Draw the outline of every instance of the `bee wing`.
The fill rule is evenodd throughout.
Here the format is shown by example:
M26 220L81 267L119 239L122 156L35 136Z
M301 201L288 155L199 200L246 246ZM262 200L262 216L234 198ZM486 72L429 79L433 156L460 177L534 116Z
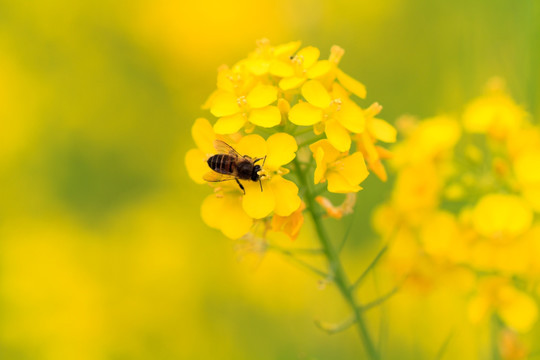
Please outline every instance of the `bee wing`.
M222 174L217 172L211 171L203 175L203 180L207 181L208 182L220 182L224 181L233 180L235 179L235 176L228 174Z
M235 149L223 141L221 140L215 139L213 145L217 152L220 153L228 154L240 157L242 157Z

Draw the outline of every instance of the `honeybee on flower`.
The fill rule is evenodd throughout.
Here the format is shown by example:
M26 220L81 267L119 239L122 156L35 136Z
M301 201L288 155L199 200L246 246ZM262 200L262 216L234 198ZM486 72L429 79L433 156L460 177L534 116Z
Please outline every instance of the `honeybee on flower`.
M214 191L202 202L201 215L207 226L218 229L229 238L245 240L249 245L257 238L257 252L273 249L281 252L317 275L324 282L334 282L352 311L354 322L358 323L360 337L370 358L377 359L378 355L362 317L354 292L360 281L350 284L323 224L323 215L337 219L354 212L357 191L363 190L361 184L372 170L383 182L387 177L382 161L390 157L390 152L376 143L380 142L391 143L396 141L396 131L393 126L378 117L383 107L376 102L364 107L357 102L366 98L366 87L337 67L345 51L337 46L332 46L328 59L320 59L320 50L312 46L301 48L298 41L272 47L267 39L257 42L257 48L244 59L231 66L221 66L218 71L217 88L202 106L210 112L212 119L198 118L192 128L192 135L197 147L188 151L185 160L189 175L198 184L208 184ZM328 265L327 273L295 257L294 253L273 244L268 233L283 232L293 241L298 237L304 223L304 212L311 217L321 249L308 249L307 252L326 257ZM326 183L326 191L343 195L343 203L335 206L325 195L320 183ZM347 327L331 326L332 331Z
M365 86L337 67L345 51L337 46L332 47L328 59L320 59L320 50L312 46L302 48L299 41L274 46L264 39L257 42L257 48L244 59L231 66L222 66L218 69L217 87L203 106L214 119L197 119L191 131L197 147L186 154L186 165L193 180L200 184L208 183L215 191L203 202L202 215L207 224L220 230L229 237L238 238L248 233L253 226L262 222L264 229L276 229L296 238L303 222L301 205L308 189L302 188L300 177L309 176L305 170L313 171L309 165L311 161L318 163L310 186L328 181L328 191L338 193L354 193L361 190L360 183L369 175L368 166L385 181L386 175L380 160L388 157L388 152L375 145L376 141L395 142L395 129L383 120L375 118L382 108L379 104L362 108L350 95L363 100L366 96ZM225 206L234 209L229 213L242 219L241 225L234 226L228 214L218 218L211 215L219 211L221 215ZM307 156L297 157L298 151L303 148L311 152L312 161ZM324 149L325 155L321 158L320 149Z

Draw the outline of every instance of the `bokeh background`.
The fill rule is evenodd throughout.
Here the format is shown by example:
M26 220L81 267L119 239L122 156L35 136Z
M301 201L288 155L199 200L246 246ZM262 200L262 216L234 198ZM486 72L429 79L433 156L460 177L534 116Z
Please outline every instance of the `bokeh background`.
M369 101L379 101L384 107L382 117L392 122L404 113L424 117L444 113L459 114L467 101L480 94L487 80L494 75L505 77L510 94L536 118L540 115L540 4L536 1L483 0L285 1L80 1L54 0L46 1L0 1L0 358L14 359L356 359L363 353L354 329L331 337L314 327L313 319L339 320L345 308L336 292L318 283L315 277L271 252L262 257L239 250L237 245L203 224L198 207L208 190L189 181L183 162L185 152L193 145L189 132L194 119L208 114L200 107L215 86L216 67L242 59L263 36L275 44L296 40L320 48L324 57L335 43L347 50L340 67L367 85ZM397 297L385 318L384 353L389 358L434 358L461 315L450 305L439 307L443 292L422 305L413 298ZM374 255L380 243L371 230L369 218L372 207L388 198L391 186L370 178L361 193L345 261L354 269L361 269ZM453 333L445 358L478 358L485 333L464 324ZM309 243L310 233L307 229L297 241L298 246ZM343 231L343 224L331 223L336 233ZM370 318L371 325L379 321L379 312Z

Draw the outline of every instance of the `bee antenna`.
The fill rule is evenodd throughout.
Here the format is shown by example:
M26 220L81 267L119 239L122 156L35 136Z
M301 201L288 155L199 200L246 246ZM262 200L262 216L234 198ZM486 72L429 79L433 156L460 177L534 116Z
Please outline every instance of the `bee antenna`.
M262 166L263 168L266 160L267 155L265 155L265 157L264 157Z

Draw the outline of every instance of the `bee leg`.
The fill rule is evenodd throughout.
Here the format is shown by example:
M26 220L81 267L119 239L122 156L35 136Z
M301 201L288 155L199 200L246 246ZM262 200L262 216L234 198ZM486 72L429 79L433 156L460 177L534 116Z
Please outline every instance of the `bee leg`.
M245 193L245 189L243 185L239 182L238 178L235 178L236 181L239 186L243 192L245 196L246 191Z
M261 192L263 192L262 182L261 181L259 177L260 189L261 187Z

